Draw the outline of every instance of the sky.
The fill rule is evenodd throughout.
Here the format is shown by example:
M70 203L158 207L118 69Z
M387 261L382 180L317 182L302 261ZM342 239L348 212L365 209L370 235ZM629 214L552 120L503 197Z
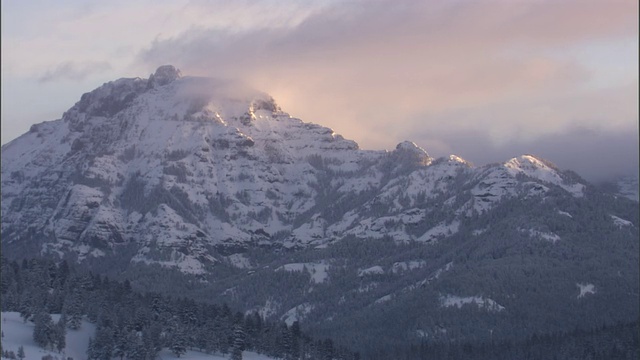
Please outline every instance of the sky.
M393 149L402 140L411 140L435 157L456 154L479 166L524 154L538 155L594 181L638 173L638 0L275 0L123 0L95 1L89 0L31 1L2 0L1 25L2 145L26 132L32 124L60 118L84 93L120 77L148 77L159 65L172 64L188 75L238 79L273 96L283 110L305 121L324 125L358 143L362 149Z

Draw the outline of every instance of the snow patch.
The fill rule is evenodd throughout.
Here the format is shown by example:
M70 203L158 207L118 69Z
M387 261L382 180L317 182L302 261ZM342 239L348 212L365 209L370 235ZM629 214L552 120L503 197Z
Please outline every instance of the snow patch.
M520 231L527 233L531 238L543 240L552 242L553 243L557 242L557 241L561 240L561 237L556 234L552 232L548 232L540 231L533 229L520 229Z
M430 282L437 279L445 272L449 271L453 266L453 262L449 262L443 267L436 270L432 276L428 278L428 282Z
M430 242L453 235L459 231L460 221L456 220L448 224L445 222L440 223L426 232L419 238L417 240L421 242Z
M247 311L246 314L250 314L255 312L257 311L260 316L266 319L267 319L274 315L278 312L280 305L278 302L271 299L267 299L264 306L258 307L258 308Z
M498 304L498 303L491 299L478 296L467 297L463 297L452 295L440 296L440 302L442 307L455 307L460 308L464 305L469 304L474 304L480 308L493 312L499 312L505 309L504 307Z
M614 224L615 225L620 228L627 227L633 227L633 223L632 222L613 215L610 215L613 220Z
M384 269L380 266L376 265L368 268L359 270L358 272L358 276L361 277L372 275L377 275L384 274Z
M290 327L295 321L301 321L315 308L314 305L307 303L303 303L289 310L283 315L281 319Z
M243 254L234 254L227 256L227 258L230 264L234 267L242 269L249 269L253 268L249 259Z
M317 263L294 263L286 264L274 270L276 271L299 272L307 271L311 276L311 282L318 284L327 281L328 277L328 270L330 266L324 262Z
M426 262L422 260L412 260L414 261L398 262L397 262L392 265L391 272L395 274L410 270L418 269L423 267L426 266Z
M373 303L378 304L379 304L387 302L391 300L393 296L391 295L393 294L389 294L384 296L380 298L379 298Z
M578 283L575 285L579 288L580 292L577 296L578 299L585 297L588 294L594 294L596 293L596 289L594 285L595 284L585 283Z
M569 218L573 218L571 214L570 213L559 210L558 209L558 214L569 217Z

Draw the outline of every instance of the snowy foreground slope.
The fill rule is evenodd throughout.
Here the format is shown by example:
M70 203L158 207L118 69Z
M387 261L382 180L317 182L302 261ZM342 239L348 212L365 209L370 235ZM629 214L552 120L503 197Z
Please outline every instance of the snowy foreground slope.
M3 351L12 351L17 354L19 346L23 346L25 354L27 359L40 360L43 356L50 355L63 359L70 357L76 360L86 358L86 352L90 338L96 329L93 325L83 320L82 326L80 330L68 330L66 341L67 346L65 351L61 354L54 351L45 350L36 345L33 339L33 334L34 324L31 322L25 323L17 312L2 312L2 331L4 336L2 338L2 347ZM59 316L53 316L54 321L58 321Z
M3 351L12 351L17 354L19 346L23 346L26 360L40 360L44 356L49 355L62 360L69 358L76 360L86 359L86 353L89 342L89 338L94 336L95 328L93 324L83 321L81 329L77 330L67 330L66 343L66 348L61 354L56 351L45 350L35 344L33 340L33 330L34 326L32 322L24 323L18 312L2 312L2 331L4 335L2 338L2 347ZM188 351L179 358L185 360L219 360L228 359L228 356L214 355L205 354L195 351ZM243 359L248 360L269 360L274 359L263 355L250 352L243 352ZM177 359L176 355L165 349L159 353L158 359ZM60 317L54 314L53 318L56 323Z

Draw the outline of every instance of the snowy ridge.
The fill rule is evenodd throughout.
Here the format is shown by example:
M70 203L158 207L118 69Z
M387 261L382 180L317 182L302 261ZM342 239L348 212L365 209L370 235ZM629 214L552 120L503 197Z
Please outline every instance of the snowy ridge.
M507 161L504 165L512 175L521 174L549 183L557 185L561 187L575 196L580 197L584 195L583 193L585 186L578 183L572 184L563 179L555 166L531 155L524 155Z

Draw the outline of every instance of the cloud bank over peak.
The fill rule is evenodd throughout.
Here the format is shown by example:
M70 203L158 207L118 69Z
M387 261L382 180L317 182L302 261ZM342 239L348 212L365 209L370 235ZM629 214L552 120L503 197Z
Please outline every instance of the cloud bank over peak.
M591 142L603 147L609 138L624 138L624 144L637 144L638 96L637 53L637 3L622 1L552 2L548 1L432 2L394 1L354 2L327 5L307 14L303 20L278 27L247 29L238 32L212 27L193 28L174 36L156 40L139 54L139 62L147 64L168 60L191 73L222 77L237 77L274 96L286 111L305 120L324 124L359 142L363 148L391 148L401 140L408 139L428 148L430 144L460 153L468 149L495 156L477 156L474 162L499 161L514 154L500 153L515 144L528 145L523 151L535 153L548 141L558 144L558 153L549 153L548 157L564 166L562 143ZM628 157L623 163L637 163L637 150L626 155L612 150L616 155L611 158ZM478 140L466 138L463 142L455 133L473 133ZM582 170L596 178L598 170ZM602 155L610 151L603 148L598 150Z
M21 2L3 3L2 74L3 92L3 143L27 130L31 123L58 117L83 93L117 77L146 76L162 64L173 64L185 74L237 80L274 97L284 110L306 121L328 126L367 149L392 149L402 140L411 140L434 154L459 153L477 164L500 161L513 157L512 145L518 143L519 153L543 154L545 141L563 138L570 144L576 135L587 147L637 165L637 150L624 154L607 145L607 139L635 145L638 141L638 2L625 0L499 0L483 1L449 0L423 1L401 0L322 0L311 2L292 0L179 0L168 2L114 0L96 3L37 3ZM566 164L558 160L571 151L558 147L557 153L544 155L562 167L572 167L579 159ZM594 161L592 173L610 173ZM636 165L627 167L626 172L638 173ZM473 156L463 154L473 148Z

